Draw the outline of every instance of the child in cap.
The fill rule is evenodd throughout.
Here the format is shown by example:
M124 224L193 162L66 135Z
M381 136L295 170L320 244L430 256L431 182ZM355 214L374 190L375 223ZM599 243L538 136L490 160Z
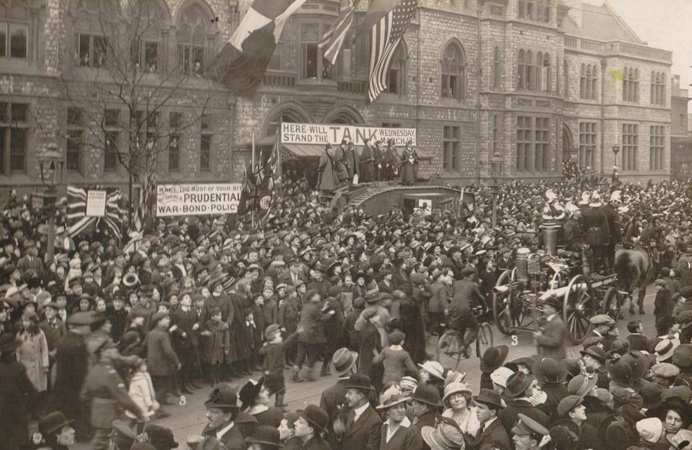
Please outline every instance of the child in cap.
M277 324L270 324L264 332L265 341L262 347L259 351L259 356L264 358L263 370L265 377L265 385L269 392L269 395L275 395L275 406L285 412L288 405L284 403L285 386L284 371L286 363L286 347L292 345L299 335L300 329L292 334L284 341L281 329Z
M204 345L205 361L208 368L210 386L216 386L221 380L221 374L222 368L230 351L230 333L228 323L221 321L222 313L220 308L212 308L210 312L211 319L206 323L205 331L200 334L205 338Z

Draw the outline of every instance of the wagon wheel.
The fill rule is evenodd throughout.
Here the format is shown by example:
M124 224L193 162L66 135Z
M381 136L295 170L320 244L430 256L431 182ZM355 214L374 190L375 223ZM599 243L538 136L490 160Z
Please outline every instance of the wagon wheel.
M568 285L568 289L565 295L563 305L563 318L566 328L568 337L573 344L577 344L583 341L593 327L589 319L598 312L598 306L593 294L592 288L588 279L582 275L578 275L572 279Z
M623 302L622 295L616 287L610 287L606 292L602 302L601 312L608 315L613 318L616 323L620 317L620 312Z
M512 296L514 295L512 283L512 271L506 269L499 277L493 290L493 315L496 325L501 333L505 335L511 335L512 320L510 306L512 303Z

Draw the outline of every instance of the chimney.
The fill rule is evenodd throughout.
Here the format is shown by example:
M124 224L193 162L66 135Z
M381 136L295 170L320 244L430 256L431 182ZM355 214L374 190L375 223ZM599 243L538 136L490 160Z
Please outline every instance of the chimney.
M567 14L568 17L576 24L578 28L582 28L583 18L582 20L582 16L583 0L560 0L564 5L570 8Z

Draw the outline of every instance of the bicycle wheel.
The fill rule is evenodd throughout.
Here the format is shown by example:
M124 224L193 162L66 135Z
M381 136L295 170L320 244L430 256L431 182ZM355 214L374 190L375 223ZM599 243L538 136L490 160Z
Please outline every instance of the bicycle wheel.
M482 358L483 353L490 347L494 345L494 340L492 330L492 328L488 322L482 322L479 327L479 332L478 336L476 340L476 353L478 358Z
M448 329L440 338L437 344L436 351L437 361L441 363L443 367L455 370L457 367L462 356L462 345L461 338L457 332Z

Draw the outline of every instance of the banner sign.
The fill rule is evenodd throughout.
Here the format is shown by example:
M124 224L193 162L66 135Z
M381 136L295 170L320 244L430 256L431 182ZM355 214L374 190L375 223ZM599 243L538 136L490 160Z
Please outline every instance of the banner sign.
M365 139L370 138L373 145L375 141L380 140L385 143L390 139L394 140L396 146L404 146L409 139L416 145L416 128L390 128L353 125L288 123L282 121L280 138L282 144L340 144L344 138L359 146L364 144Z
M86 217L105 217L106 209L106 205L107 191L103 190L87 190Z
M162 217L174 216L203 215L235 214L238 210L242 185L238 183L230 183L226 184L191 184L157 185L157 194L156 217Z

